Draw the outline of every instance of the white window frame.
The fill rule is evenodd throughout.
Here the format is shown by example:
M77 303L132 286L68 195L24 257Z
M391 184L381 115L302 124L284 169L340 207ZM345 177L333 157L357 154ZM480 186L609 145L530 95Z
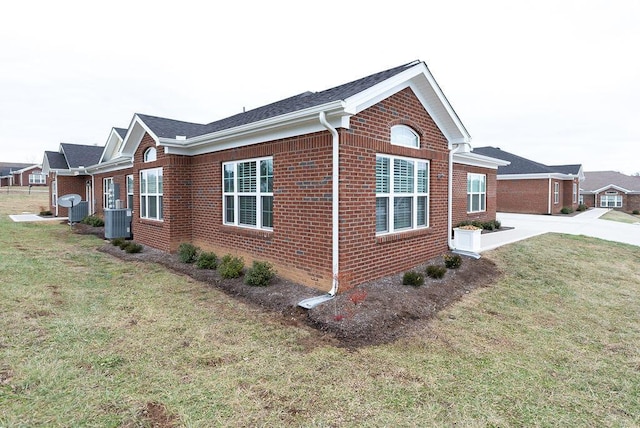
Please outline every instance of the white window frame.
M133 174L129 174L131 175L127 175L125 181L126 185L127 203L127 208L131 210L133 210L134 192L134 178Z
M390 135L391 144L401 146L415 148L420 148L420 138L418 134L410 127L405 125L396 125L392 127L391 126Z
M37 185L42 184L46 184L46 175L41 173L32 173L30 174L29 175L29 184L33 184Z
M554 204L558 204L559 202L559 193L560 183L558 182L554 182Z
M231 226L253 229L272 231L274 222L273 213L273 189L274 167L273 157L269 156L222 163L222 218L223 224ZM240 177L238 173L240 164L255 163L255 191L240 191ZM240 197L251 197L255 198L255 215L256 225L240 223ZM269 226L265 216L263 198L271 198L271 211L270 213L271 225ZM271 163L271 175L262 175L261 164L264 160ZM232 201L233 219L229 221L227 215L227 200ZM228 177L225 186L225 170L228 169L234 173L230 182Z
M600 208L621 208L623 204L623 197L617 192L607 192L600 196Z
M163 221L163 169L161 168L153 168L144 170L140 170L139 176L140 184L140 218L159 221ZM149 183L148 178L152 173L155 173L156 179L156 190L151 192L149 190ZM156 212L155 218L149 215L150 209L149 200L155 196Z
M574 182L573 185L573 191L572 191L573 196L572 200L574 204L575 203L578 201L578 188L577 183Z
M377 170L378 159L384 158L388 159L389 165L388 186L389 192L379 191L377 184L376 187L376 236L412 231L412 230L425 229L429 227L430 218L429 214L430 208L430 186L431 182L430 173L430 160L404 157L378 153L376 156L376 170ZM413 183L411 192L402 192L396 191L395 184L395 160L400 160L413 163ZM412 212L411 226L396 229L394 225L396 198L411 198ZM378 219L378 200L386 200L386 230L377 231ZM426 192L418 192L419 164L423 164L426 169ZM425 217L425 224L418 225L418 200L423 197L426 198ZM378 181L378 173L376 172L376 184Z
M143 157L143 160L145 163L150 162L156 161L157 159L157 151L155 147L150 147L145 150Z
M113 177L103 178L103 209L114 209L115 205L114 190L115 190Z
M471 213L486 212L486 174L472 173L467 173L467 213ZM479 191L473 191L473 181L479 181L481 186ZM478 195L478 209L473 211L473 197Z

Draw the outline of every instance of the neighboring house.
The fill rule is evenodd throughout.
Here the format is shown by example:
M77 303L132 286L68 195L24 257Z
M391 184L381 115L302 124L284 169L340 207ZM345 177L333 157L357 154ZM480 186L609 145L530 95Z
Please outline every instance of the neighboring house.
M640 176L630 176L614 171L595 171L593 172L584 172L585 178L581 185L581 195L583 198L583 203L589 207L598 207L609 208L629 212L636 210L640 210Z
M14 178L14 185L23 186L47 186L47 176L42 171L42 165L31 165L13 172Z
M274 264L281 276L321 289L335 288L339 283L354 285L403 271L449 250L454 201L464 212L458 218L495 218L495 172L504 162L469 151L470 136L424 63L416 61L317 93L307 92L205 125L139 114L135 114L126 132L112 130L99 162L86 169L94 176L96 205L110 206L117 198L133 208L133 232L135 241L172 253L186 241L219 255L231 253L245 257L245 261L266 260Z
M42 167L42 172L47 175L50 183L49 190L50 210L57 216L67 216L67 209L58 205L57 198L67 194L78 194L85 200L89 201L89 212L92 212L92 177L86 172L86 168L99 162L103 150L102 146L81 145L61 143L58 152L45 151Z
M18 186L23 185L16 182L16 171L32 166L32 164L20 163L0 162L0 187L13 186Z
M474 153L508 161L509 165L499 167L497 178L497 211L502 212L538 214L559 214L564 206L576 210L579 204L579 195L580 183L584 178L581 164L548 166L513 154L494 147L480 147L472 149Z

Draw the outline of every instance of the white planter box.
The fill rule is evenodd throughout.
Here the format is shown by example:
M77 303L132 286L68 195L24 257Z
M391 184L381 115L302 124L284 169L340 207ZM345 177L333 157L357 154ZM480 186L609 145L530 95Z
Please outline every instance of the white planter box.
M458 228L454 228L454 246L456 250L468 251L476 253L480 251L481 247L481 235L482 229L472 230L462 229Z

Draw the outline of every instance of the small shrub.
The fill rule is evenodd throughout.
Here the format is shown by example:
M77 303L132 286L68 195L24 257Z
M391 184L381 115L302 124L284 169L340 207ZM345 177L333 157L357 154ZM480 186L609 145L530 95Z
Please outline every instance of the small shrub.
M115 238L111 240L111 244L114 246L117 246L122 248L123 244L126 242L124 238Z
M426 269L426 274L431 278L437 279L441 279L445 274L447 269L445 266L437 265L429 265Z
M51 211L49 210L44 210L40 211L39 215L42 216L51 216L53 215Z
M200 269L217 269L218 262L216 254L212 252L203 252L199 254L196 263L196 267Z
M103 227L104 225L104 221L99 217L91 215L84 218L81 222L81 223L89 225L93 227Z
M244 267L244 260L240 257L233 256L228 254L223 256L219 265L218 266L218 271L222 278L228 279L232 278L236 278L240 276Z
M254 261L251 269L248 270L245 277L245 284L252 286L259 286L264 287L268 286L274 277L276 273L272 265L268 262L264 262Z
M563 214L569 214L573 212L573 209L570 207L564 207L559 211Z
M140 244L136 243L130 240L124 248L124 251L128 253L140 253L144 247Z
M125 248L129 245L130 241L129 241L122 239L119 244L120 249L125 250Z
M579 212L585 211L587 210L587 206L584 204L579 204L576 210Z
M415 271L408 271L404 273L403 278L403 285L408 285L416 287L420 286L425 283L424 282L424 277L422 274Z
M640 210L636 209L632 211L632 214L635 215L640 215Z
M178 249L178 256L180 261L184 263L193 263L197 260L198 256L198 248L190 243L181 243Z
M456 269L460 267L462 263L462 259L460 255L456 254L445 254L443 257L446 268L451 269Z

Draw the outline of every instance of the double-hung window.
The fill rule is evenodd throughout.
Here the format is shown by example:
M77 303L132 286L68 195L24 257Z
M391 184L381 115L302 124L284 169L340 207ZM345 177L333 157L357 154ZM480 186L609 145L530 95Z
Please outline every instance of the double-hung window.
M265 158L223 163L223 220L224 224L237 226L273 230L273 158Z
M471 213L478 212L484 212L486 209L486 175L480 174L468 173L467 188L467 212Z
M140 173L140 218L143 218L155 220L163 220L163 172L162 168L153 168L155 169L141 170Z
M127 198L127 208L131 210L133 209L134 187L134 180L133 175L128 175L126 176Z
M114 193L115 191L114 182L113 178L103 178L103 207L106 209L111 209L115 208L115 197Z
M578 200L578 187L576 183L573 183L572 196L573 196L572 201L574 203L576 203Z
M558 204L559 202L559 182L554 182L554 204Z
M427 227L429 218L429 161L386 155L377 155L376 160L376 233L380 234L397 232Z

